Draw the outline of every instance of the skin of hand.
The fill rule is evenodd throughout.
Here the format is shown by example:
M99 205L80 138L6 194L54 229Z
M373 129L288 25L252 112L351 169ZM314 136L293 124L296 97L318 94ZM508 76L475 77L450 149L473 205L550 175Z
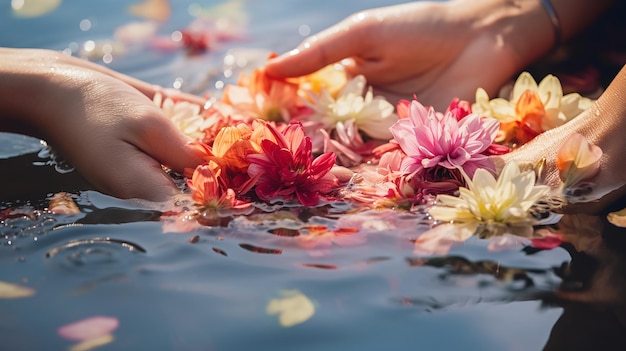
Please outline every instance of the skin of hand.
M409 99L414 95L423 103L443 111L453 97L472 101L477 87L483 87L492 97L503 84L521 69L550 50L554 42L553 29L546 11L537 0L504 1L498 0L459 0L442 2L421 1L367 10L356 13L333 26L304 40L296 49L268 61L266 68L268 74L278 77L290 77L308 74L326 65L341 61L350 75L363 74L378 93L388 98L392 103L401 98Z
M546 183L556 188L560 183L559 174L556 165L556 157L558 150L566 139L573 133L581 133L589 142L601 147L603 155L600 161L600 170L590 181L595 184L593 191L587 196L594 201L569 205L566 210L571 213L600 213L611 209L616 205L620 209L624 207L623 199L626 194L626 173L622 170L626 161L626 139L623 134L626 129L626 67L625 65L593 106L562 126L546 131L514 151L503 156L494 158L497 169L502 169L505 163L513 160L519 163L527 163L534 164L542 158L546 159L545 175Z
M195 167L200 162L185 145L190 140L174 126L151 100L159 88L144 82L87 61L49 50L1 48L0 59L4 64L0 69L0 105L4 109L0 116L3 121L1 130L26 134L44 139L76 168L80 174L98 190L120 198L139 198L154 201L163 201L179 192L170 176L163 171L161 164L179 172L188 167ZM203 98L170 91L163 91L170 96L203 104Z

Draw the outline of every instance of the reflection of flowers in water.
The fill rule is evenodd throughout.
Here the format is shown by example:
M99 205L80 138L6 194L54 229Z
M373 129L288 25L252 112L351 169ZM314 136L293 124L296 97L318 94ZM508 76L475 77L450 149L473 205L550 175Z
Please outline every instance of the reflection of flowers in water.
M353 246L362 244L366 242L366 237L356 228L341 228L333 229L320 225L318 226L306 226L300 230L300 235L296 237L296 239L299 245L308 250L324 248L329 248L334 244L340 246Z
M236 116L237 124L211 123L220 129L205 133L205 138L192 144L198 155L221 180L211 183L211 191L198 191L198 184L189 183L192 197L203 216L192 217L208 225L224 225L223 221L206 220L212 212L239 208L233 200L249 206L253 202L296 201L305 206L316 206L321 198L330 199L335 197L361 208L389 208L415 211L418 207L432 204L432 199L439 194L436 205L429 212L434 219L455 224L438 226L420 237L416 242L424 248L427 242L451 243L465 240L471 236L488 237L499 236L489 247L494 250L523 245L529 242L506 234L530 238L537 222L531 213L544 211L553 205L547 198L549 187L535 184L535 172L521 169L514 163L507 165L497 180L491 154L501 146L494 144L499 121L476 113L469 102L454 99L443 114L414 100L398 103L396 116L388 113L388 105L383 98L374 98L369 89L364 97L366 85L364 78L346 79L345 72L327 67L316 74L291 80L277 80L268 76L263 69L256 69L251 76L243 76L238 85L230 88L219 103L230 106L232 112L210 115L215 118L222 116ZM572 117L568 106L580 106L581 101L559 95L558 80L546 78L539 86L522 74L514 91L514 101L519 104L529 98L524 108L531 109L532 102L542 105L547 118L560 119ZM564 182L568 184L589 176L596 166L584 163L599 154L595 148L589 153L580 153L586 144L578 141L563 146L558 163L571 171ZM332 243L346 233L327 229L298 236L297 240L311 246ZM331 170L335 161L353 167L339 190L339 180ZM338 161L336 154L327 152L317 157L313 141L321 128L326 149L339 154L345 159ZM507 108L488 104L479 108L493 108L491 112L504 114ZM185 171L185 177L192 178L203 168ZM303 105L310 107L313 112L301 114ZM186 108L186 115L197 115L196 111ZM548 203L537 207L539 200Z
M448 195L438 195L436 205L428 211L436 220L447 221L472 222L502 224L526 224L535 221L528 213L532 206L548 194L550 190L549 186L535 184L535 173L529 170L522 172L516 162L508 162L497 180L492 174L482 169L477 170L472 180L466 179L468 186L459 188L460 196L456 197Z
M459 188L460 196L438 195L435 205L428 211L433 218L446 224L437 226L420 236L416 242L416 250L440 252L445 251L455 242L461 242L476 234L480 237L491 237L509 233L524 237L530 237L533 233L533 225L538 222L531 214L531 208L539 201L548 195L550 190L548 186L535 184L535 174L532 170L521 171L516 162L510 162L504 168L497 180L489 172L481 169L477 170L472 180L466 179L468 186Z

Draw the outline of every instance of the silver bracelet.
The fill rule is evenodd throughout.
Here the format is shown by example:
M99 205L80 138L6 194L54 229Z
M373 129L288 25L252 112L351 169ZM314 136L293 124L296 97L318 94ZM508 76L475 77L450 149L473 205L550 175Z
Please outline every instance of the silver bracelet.
M559 19L554 8L549 0L541 0L541 2L546 11L549 16L552 23L555 39L554 47L560 45L562 37L560 20Z

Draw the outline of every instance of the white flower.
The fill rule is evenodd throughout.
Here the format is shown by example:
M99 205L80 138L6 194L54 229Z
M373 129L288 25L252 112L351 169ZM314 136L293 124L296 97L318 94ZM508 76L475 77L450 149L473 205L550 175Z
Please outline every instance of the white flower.
M312 103L308 103L313 110L313 114L307 117L307 120L311 120L320 121L324 130L329 131L334 129L337 123L352 120L358 129L374 139L386 140L393 137L389 129L397 120L397 116L394 112L394 106L382 97L378 96L374 98L372 87L368 88L367 92L363 95L367 81L360 74L348 82L339 92L336 99L324 88L319 95L311 94Z
M474 222L492 224L520 225L526 223L530 223L534 220L529 214L531 207L540 200L549 194L550 188L544 185L535 185L535 174L533 170L521 171L516 162L509 162L505 167L497 180L487 171L480 168L476 171L472 180L466 179L469 188L460 187L460 197L445 195L438 195L436 203L429 211L430 215L436 220L448 222Z
M176 102L170 98L166 98L163 101L163 96L158 91L155 95L153 100L155 104L161 108L167 118L171 120L179 130L194 139L201 139L204 135L204 130L211 126L213 122L203 117L200 113L201 109L200 105L184 101L180 101Z

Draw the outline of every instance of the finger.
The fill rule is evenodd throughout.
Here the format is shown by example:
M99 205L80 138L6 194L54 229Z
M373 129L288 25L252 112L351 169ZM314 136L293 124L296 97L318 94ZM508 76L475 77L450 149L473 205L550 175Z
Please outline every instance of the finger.
M363 32L365 27L364 20L367 16L360 17L355 15L303 41L296 49L275 58L268 60L265 68L268 74L275 77L293 77L305 75L316 71L330 64L338 62L346 58L357 56L361 53L364 41Z
M165 201L180 192L169 175L161 168L161 163L142 152L131 145L127 144L127 150L119 153L116 157L109 161L115 162L115 167L106 167L107 163L101 163L104 167L90 168L89 172L85 176L99 190L116 197L128 199L133 198L138 198L153 201Z
M129 142L145 153L171 169L178 172L183 172L185 168L194 168L203 161L194 155L193 149L186 145L192 140L186 135L177 129L175 125L162 114L160 110L155 110L152 115L143 118L139 120L130 127L127 128L126 134Z
M71 64L101 73L122 81L136 89L149 98L154 99L155 94L158 92L162 94L163 98L168 97L180 101L186 101L203 106L207 99L199 96L183 92L176 89L166 89L160 86L149 83L125 74L121 73L99 64L75 57L67 57L67 58Z

